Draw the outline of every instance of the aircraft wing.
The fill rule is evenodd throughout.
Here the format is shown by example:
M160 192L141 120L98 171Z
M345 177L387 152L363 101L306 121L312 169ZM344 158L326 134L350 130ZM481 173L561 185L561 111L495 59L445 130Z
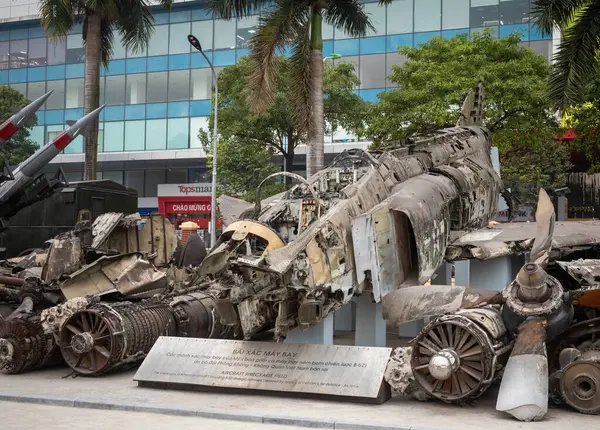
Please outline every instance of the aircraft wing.
M530 251L536 232L536 223L501 223L472 231L451 231L449 244L446 250L446 261L452 261L466 259L486 260L509 255L518 255ZM600 245L600 221L568 221L564 222L556 222L552 242L552 259L558 259L575 251L589 248Z

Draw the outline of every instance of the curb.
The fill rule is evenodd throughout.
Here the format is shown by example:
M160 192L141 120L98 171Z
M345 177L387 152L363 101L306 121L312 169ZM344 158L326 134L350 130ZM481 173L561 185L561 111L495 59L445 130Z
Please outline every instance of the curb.
M194 416L212 419L284 425L307 428L316 428L350 430L441 430L443 429L426 428L418 426L377 424L365 422L356 422L306 417L282 416L245 413L214 409L202 409L180 408L156 405L122 404L81 400L49 396L8 394L0 392L0 401L47 405L56 406L119 411L154 413L158 414L182 416Z

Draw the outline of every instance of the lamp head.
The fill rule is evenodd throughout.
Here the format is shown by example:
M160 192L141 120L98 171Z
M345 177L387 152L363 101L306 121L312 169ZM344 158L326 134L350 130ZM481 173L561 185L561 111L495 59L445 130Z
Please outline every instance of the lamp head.
M200 43L198 39L193 35L189 34L191 35L188 35L188 42L196 49L201 52L202 52L202 48Z

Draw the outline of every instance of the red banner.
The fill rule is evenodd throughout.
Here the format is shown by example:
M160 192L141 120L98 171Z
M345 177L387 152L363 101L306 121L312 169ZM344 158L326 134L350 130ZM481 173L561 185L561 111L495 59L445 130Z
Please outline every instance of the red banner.
M211 210L211 204L206 202L179 202L177 203L166 203L166 209L167 213L193 213L210 214Z

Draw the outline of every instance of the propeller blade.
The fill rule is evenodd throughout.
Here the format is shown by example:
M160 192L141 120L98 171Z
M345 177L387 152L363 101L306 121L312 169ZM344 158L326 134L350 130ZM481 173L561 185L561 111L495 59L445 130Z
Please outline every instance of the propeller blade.
M440 285L420 286L403 287L384 296L382 300L382 313L385 320L394 324L401 324L431 316L454 312L462 308L470 308L488 304L501 303L502 297L501 292L489 291L480 289L457 286Z
M548 261L552 245L552 238L554 230L555 214L553 205L548 195L544 189L540 189L539 194L538 205L536 213L536 234L531 251L529 261L544 266Z
M543 418L547 412L549 387L548 364L545 341L546 337L545 320L537 319L528 319L519 326L519 333L503 374L497 399L496 410L508 413L521 421L537 421Z

